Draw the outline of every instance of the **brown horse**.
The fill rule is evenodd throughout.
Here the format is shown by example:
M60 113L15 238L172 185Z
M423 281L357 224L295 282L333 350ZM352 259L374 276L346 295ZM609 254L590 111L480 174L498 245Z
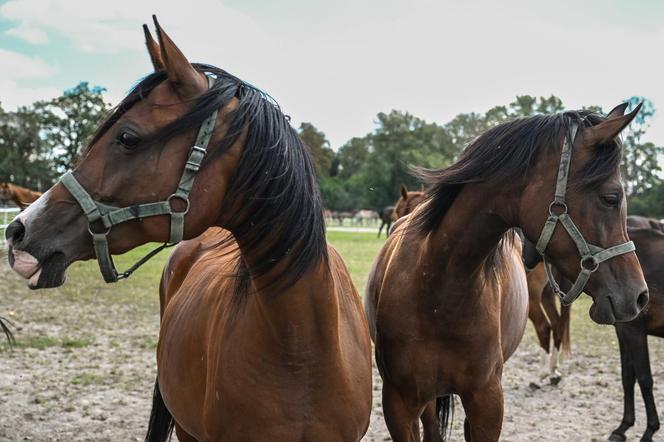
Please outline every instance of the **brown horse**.
M570 333L571 313L571 305L560 304L560 312L556 305L560 299L556 297L548 281L541 255L537 251L534 244L524 238L523 243L523 260L527 273L529 300L528 316L534 327L540 346L544 351L544 361L540 375L540 379L548 378L549 382L554 385L560 382L562 376L558 370L559 357L560 351L568 357L571 353L571 337ZM571 284L564 278L560 278L563 290L569 290Z
M589 314L598 323L633 320L648 301L647 289L638 261L628 242L625 224L626 207L619 170L622 146L616 136L634 117L639 109L625 116L623 104L604 117L587 111L535 116L504 123L484 133L465 150L458 162L447 169L420 172L420 178L430 186L427 200L409 217L398 221L377 258L369 278L365 307L376 348L376 361L383 380L383 410L388 429L396 442L419 440L418 417L423 419L425 440L439 440L443 436L436 419L434 402L443 395L458 394L466 412L465 435L473 441L498 441L503 417L502 367L505 361L521 341L527 318L527 288L519 247L512 234L505 236L511 227L520 227L528 239L535 242L547 220L564 217L567 225L572 218L585 239L604 248L620 244L620 249L607 249L602 253L613 257L601 265L581 262L586 275L592 271L584 289L594 300ZM567 279L579 276L579 247L564 228L554 228L545 251L548 258ZM562 181L559 175L568 180L571 191L549 206Z
M385 237L389 236L389 233L392 222L393 222L392 217L394 209L394 206L386 206L380 211L378 211L381 222L381 224L379 228L377 237L380 238L382 232L384 226L385 228Z
M646 429L640 441L652 442L654 433L659 430L660 424L653 394L653 382L650 362L647 335L664 337L664 273L661 268L664 257L664 225L656 220L631 215L627 220L629 235L636 245L636 252L642 267L651 295L650 303L635 320L627 323L620 323L615 326L619 344L622 373L622 381L624 396L624 409L622 421L610 436L609 441L626 441L625 432L635 424L634 385L638 382L645 405L647 421Z
M118 208L123 215L139 212L146 202L168 200L178 213L186 212L183 238L190 239L177 248L165 269L161 285L161 329L157 353L158 369L148 440L167 440L175 423L179 441L262 440L358 441L367 430L371 407L371 344L361 301L341 258L325 241L323 211L311 158L288 119L267 95L226 72L210 65L191 64L157 24L158 44L145 31L155 71L139 83L98 130L73 173L79 185L98 200ZM71 262L95 257L89 231L101 230L80 209L80 191L64 178L15 220L7 230L12 265L35 288L62 285L66 268ZM169 236L169 216L157 215L115 224L107 235L112 253L119 254L150 241L166 241ZM170 201L183 170L196 169L190 155L203 149L192 145L197 130L210 121L210 143L188 197Z
M418 191L410 191L403 185L401 185L399 198L395 204L392 219L395 221L413 212L417 206L423 202L425 198L425 193L423 187Z
M33 202L37 200L42 194L41 192L34 191L11 183L3 182L0 185L0 200L7 201L13 201L22 210L28 207Z

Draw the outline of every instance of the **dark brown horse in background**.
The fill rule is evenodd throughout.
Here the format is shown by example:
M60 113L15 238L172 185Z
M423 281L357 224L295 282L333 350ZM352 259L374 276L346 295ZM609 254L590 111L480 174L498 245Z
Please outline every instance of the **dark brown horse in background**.
M403 185L401 185L400 192L400 196L396 203L395 202L394 211L392 216L393 222L413 212L417 206L425 200L425 194L423 185L419 191L410 191Z
M34 191L11 183L3 182L0 185L0 200L5 201L13 201L22 211L33 202L39 198L42 194L41 192Z
M560 382L562 376L558 370L560 352L566 356L571 355L571 337L570 333L571 313L571 305L563 305L550 287L542 259L534 244L523 238L523 259L527 274L529 297L529 303L528 316L534 327L540 346L545 351L542 369L539 375L540 379L548 378L549 382L554 385ZM559 277L561 288L566 291L570 289L571 285L565 278ZM556 304L561 304L559 312Z
M376 349L376 361L383 380L383 406L386 423L394 442L419 441L418 417L423 421L425 441L437 441L443 436L436 415L436 399L458 393L466 412L465 439L476 441L498 441L503 417L502 369L505 361L519 345L527 320L527 286L518 243L508 231L519 226L529 240L536 241L547 218L554 191L563 142L576 124L580 128L572 142L572 152L565 209L587 241L604 248L627 242L625 223L626 209L619 169L622 147L617 137L639 110L623 115L626 106L619 106L605 117L586 111L531 117L504 123L484 133L465 150L458 162L447 169L421 172L421 179L430 186L427 202L419 206L411 216L398 221L375 262L369 277L365 307ZM598 323L632 320L648 301L647 288L636 256L632 251L609 259L592 274L584 289L594 300L589 314ZM579 274L579 251L564 229L557 227L546 249L547 257L570 280ZM440 422L446 422L444 405Z
M186 203L175 210L186 211L184 231L185 242L175 250L165 269L161 285L161 328L157 353L158 375L148 436L148 441L167 441L174 425L180 441L250 440L255 441L359 441L368 428L372 400L371 343L360 299L341 257L325 241L323 212L313 164L305 146L278 106L263 93L221 69L208 65L191 64L157 24L159 45L146 33L148 48L156 71L140 81L97 132L73 173L80 186L99 201L121 208L168 199L170 206L183 201L169 201L191 154L197 130L218 110L216 121L211 121L211 141ZM19 216L6 230L14 267L35 288L62 285L65 271L70 262L95 257L87 218L61 181ZM116 224L108 234L111 252L118 255L150 241L166 241L169 236L169 217L162 215Z
M634 385L638 382L645 405L647 424L641 441L652 442L654 433L659 430L660 424L653 394L653 381L650 362L647 336L664 337L664 270L661 265L664 261L664 225L657 220L636 216L631 216L627 218L628 234L636 246L636 252L642 267L650 292L650 303L634 321L616 324L615 328L619 343L624 397L624 409L621 423L610 436L611 441L626 441L625 432L635 424Z
M392 219L395 206L385 206L382 210L378 212L381 222L381 224L379 228L377 237L379 238L381 234L383 227L385 227L385 237L389 236L390 229L393 219Z

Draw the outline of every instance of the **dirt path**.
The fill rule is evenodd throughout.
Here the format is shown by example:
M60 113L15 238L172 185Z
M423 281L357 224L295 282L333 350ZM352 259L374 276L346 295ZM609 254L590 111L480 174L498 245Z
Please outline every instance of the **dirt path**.
M142 440L145 432L155 372L154 350L157 333L158 310L156 290L143 295L135 293L113 295L113 291L102 284L77 287L71 278L68 289L30 292L7 267L4 257L0 257L0 314L14 321L19 347L12 351L0 346L0 441L121 441ZM573 333L574 357L561 366L565 377L559 386L543 386L539 390L529 387L540 367L540 354L529 326L526 339L505 369L504 382L506 406L502 441L581 441L604 440L619 422L622 410L618 352L613 328L592 326L587 318L587 300L575 309ZM376 375L374 385L374 412L366 441L389 441L380 406L380 378ZM659 397L664 375L660 361L664 361L664 340L651 339L651 356L655 378L655 396ZM646 424L640 394L637 393L637 428L629 433L631 440L637 440ZM458 399L453 440L462 441L463 412ZM94 271L94 264L86 269Z

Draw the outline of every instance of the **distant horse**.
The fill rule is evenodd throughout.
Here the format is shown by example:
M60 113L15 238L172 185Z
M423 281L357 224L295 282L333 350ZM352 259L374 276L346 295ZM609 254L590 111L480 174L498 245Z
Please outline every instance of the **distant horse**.
M395 442L420 440L418 418L422 419L425 441L439 441L445 432L450 401L439 398L459 394L466 413L465 432L467 441L498 441L503 415L502 371L505 360L515 351L523 334L527 318L528 293L519 245L509 228L520 227L528 239L535 242L539 236L548 260L568 279L580 281L566 299L577 295L582 287L594 300L590 313L594 321L607 324L634 319L649 300L641 268L625 233L625 203L619 169L622 148L617 136L635 116L640 107L623 116L626 105L620 105L606 117L586 111L535 116L504 123L485 132L464 151L457 163L444 170L421 170L419 176L429 186L428 199L409 216L398 221L375 262L368 281L365 308L375 346L376 362L383 380L383 410L388 429ZM588 245L584 237L599 245Z
M425 200L425 194L423 186L421 187L419 191L410 191L403 185L401 185L400 192L401 192L400 197L395 204L392 219L395 221L413 212L417 206Z
M39 198L42 194L41 192L34 191L11 183L3 182L0 185L0 200L7 201L13 201L22 210L28 207L33 202Z
M386 238L389 234L389 231L392 223L392 219L394 208L394 206L386 206L379 212L379 216L381 221L381 225L380 225L377 237L380 237L383 227L386 226L385 231Z
M539 343L545 354L544 362L540 376L540 380L548 377L551 384L557 384L561 379L561 375L558 369L560 351L568 357L571 353L571 337L570 333L571 313L571 305L560 304L560 313L556 306L559 300L549 284L541 255L537 251L534 244L523 238L523 259L527 274L529 297L529 303L528 316L534 327ZM568 291L572 285L564 277L559 277L562 290Z
M660 424L653 394L653 382L650 362L647 335L664 337L664 272L661 267L664 260L664 225L657 220L636 216L631 216L627 218L628 234L636 246L636 252L642 267L651 295L650 303L634 321L615 325L620 351L624 405L623 417L619 427L614 430L609 439L613 441L626 441L625 432L635 424L634 385L638 382L645 405L647 421L646 430L640 441L652 441L654 433L659 430Z
M161 323L157 353L158 371L147 441L168 440L174 425L180 441L256 440L359 441L368 428L372 399L371 343L361 303L346 267L336 251L326 243L323 210L313 165L307 149L278 106L267 95L221 69L206 64L191 64L155 21L160 43L154 42L145 26L146 39L155 72L142 79L96 132L77 167L11 223L7 230L12 266L35 288L60 286L68 263L97 256L103 275L111 280L128 275L107 272L112 262L105 250L118 255L147 242L189 239L176 248L164 271L160 287Z
M374 210L366 209L362 209L357 211L353 214L353 223L364 226L367 222L370 223L378 219L378 214Z

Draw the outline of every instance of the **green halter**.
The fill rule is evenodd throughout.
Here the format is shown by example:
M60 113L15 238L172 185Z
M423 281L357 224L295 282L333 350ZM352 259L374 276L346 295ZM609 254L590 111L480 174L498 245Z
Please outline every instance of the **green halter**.
M67 172L59 180L77 201L88 219L88 230L92 237L95 252L103 278L107 282L114 282L128 277L138 268L163 249L174 245L183 240L184 224L184 219L190 208L189 194L203 159L214 128L218 110L215 110L201 125L194 145L190 151L176 191L164 201L143 204L120 208L104 204L94 200L75 178L72 171ZM107 237L113 226L131 220L160 215L170 215L170 234L167 242L153 250L126 271L119 273L116 269L110 253ZM185 205L184 211L175 211L170 203L175 199L183 201ZM92 227L93 223L99 222L104 226L105 232L96 232ZM208 76L208 86L212 86L215 80L212 76Z
M537 244L536 248L543 258L548 278L553 290L561 299L562 304L568 305L578 298L590 277L599 267L600 263L612 258L635 250L635 244L631 241L605 249L594 245L588 244L568 214L568 210L565 200L566 191L572 152L572 148L578 127L576 123L571 123L568 133L564 140L558 173L554 199L549 206L549 216L544 225ZM558 222L560 222L574 242L581 256L580 265L581 270L574 284L568 293L563 292L555 280L545 254L546 247L549 243Z

